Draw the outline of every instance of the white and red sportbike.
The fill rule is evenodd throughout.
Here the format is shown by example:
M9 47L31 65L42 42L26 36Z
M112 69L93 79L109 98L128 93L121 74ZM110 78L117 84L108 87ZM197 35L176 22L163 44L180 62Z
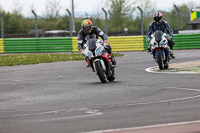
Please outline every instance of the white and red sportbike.
M85 48L85 53L87 64L88 62L88 67L91 67L93 70L98 76L102 83L105 83L109 81L114 81L115 79L115 66L113 65L111 60L112 56L113 55L108 54L106 50L103 45L103 41L99 39L93 38L90 39L89 38L84 46Z

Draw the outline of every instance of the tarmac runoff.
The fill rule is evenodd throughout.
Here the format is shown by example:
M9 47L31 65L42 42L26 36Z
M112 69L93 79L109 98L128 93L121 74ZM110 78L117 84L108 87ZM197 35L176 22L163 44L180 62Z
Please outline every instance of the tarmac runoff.
M200 74L200 60L196 60L198 61L194 61L179 63L169 64L169 69L159 70L158 66L150 67L151 68L146 68L145 71L155 73L161 73L176 74Z

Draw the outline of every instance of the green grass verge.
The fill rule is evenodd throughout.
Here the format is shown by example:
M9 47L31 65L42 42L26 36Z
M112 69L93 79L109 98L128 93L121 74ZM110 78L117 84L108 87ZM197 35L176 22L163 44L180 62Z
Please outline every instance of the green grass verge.
M56 53L49 53L47 54L24 54L4 55L0 55L0 66L8 66L23 65L34 64L45 63L54 62L65 61L80 60L84 60L85 58L86 57L79 55L81 54L74 54ZM114 56L123 56L123 54L115 53L114 52Z

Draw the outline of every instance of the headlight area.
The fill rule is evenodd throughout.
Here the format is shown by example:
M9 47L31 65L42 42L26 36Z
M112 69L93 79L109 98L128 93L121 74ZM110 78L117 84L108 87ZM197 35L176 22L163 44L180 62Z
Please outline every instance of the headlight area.
M164 45L165 44L165 40L164 40L159 43L162 45Z

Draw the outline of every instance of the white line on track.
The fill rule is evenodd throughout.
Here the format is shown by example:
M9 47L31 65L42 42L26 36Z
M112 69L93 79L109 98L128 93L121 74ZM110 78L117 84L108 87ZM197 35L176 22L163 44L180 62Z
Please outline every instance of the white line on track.
M200 94L198 95L187 97L172 99L159 101L149 102L134 103L123 104L119 105L112 105L107 107L111 107L110 108L116 107L131 106L147 105L154 104L164 103L173 102L185 100L195 99L196 98L200 98ZM174 89L182 90L191 91L200 92L200 90L196 89L186 88L172 87L167 87L165 88ZM103 106L100 106L96 107L92 107L95 108L99 109L105 107Z
M87 115L77 116L68 117L60 118L55 118L54 120L60 120L67 119L78 118L90 116L94 116L103 114L104 113L97 111L99 110L94 110L88 109L88 107L86 108L78 108L66 109L50 111L36 113L28 114L22 114L10 116L13 118L18 117L32 116L37 115L54 114L56 114L62 112L66 112L81 111L85 111ZM132 103L117 105L112 105L106 107L110 108L116 107L131 106L147 105L154 104L163 103L179 101L192 99L199 98L200 96L200 94L198 95L187 97L172 99L160 101L148 102L135 103L131 104ZM165 88L173 89L182 90L191 91L200 92L200 90L196 89L188 88L172 87L167 87ZM97 107L92 107L90 108L100 109L106 106L95 106ZM47 119L45 120L39 120L42 121L52 120L54 119Z
M66 109L58 110L50 111L35 113L29 114L25 114L13 115L12 118L19 117L30 116L37 115L41 115L50 114L54 113L55 114L59 112L70 112L74 110L79 110L76 108L72 108L74 109Z
M94 113L91 112L85 115L74 116L64 117L55 118L49 119L36 120L32 122L40 122L51 121L62 120L73 119L80 118L89 117L96 116L104 114L100 112L92 112Z
M198 121L190 121L182 122L174 123L160 124L154 125L144 126L138 127L128 128L114 129L102 130L96 131L86 132L82 132L85 133L105 133L121 131L121 132L127 130L143 129L148 128L162 127L169 126L174 126L178 125L189 124L200 123L200 120L196 120ZM163 101L151 102L141 103L131 104L127 104L132 106L137 105L145 105L159 103L171 102L176 101L186 100L190 99L199 98L200 96L200 95L195 95L197 96L189 97L182 98L167 100ZM166 87L172 89L176 89L190 91L200 92L200 90L198 89L185 88L175 87Z
M198 89L185 88L175 87L166 87L168 88L177 89L184 90L193 91L200 92L200 90Z
M154 73L158 73L171 74L199 74L199 72L190 72L192 71L188 72L171 72L159 71L155 71L152 69L157 67L158 66L155 66L147 68L144 70L147 72ZM182 62L184 63L188 63L193 62L195 61L190 61L186 62ZM179 63L172 63L175 64L181 64ZM200 61L200 60L196 60L196 61Z
M157 73L162 74L160 73L165 74L199 74L199 72L169 72L161 71L157 71L151 70L156 67L158 66L153 66L155 67L150 67L145 69L146 72L155 73Z
M20 117L31 116L41 115L50 114L55 114L63 112L67 113L75 111L82 111L86 114L82 115L71 116L65 117L60 117L54 118L42 119L30 121L27 122L42 122L51 121L62 120L73 119L80 118L89 117L101 115L104 113L100 112L98 111L100 110L94 110L86 108L81 108L79 109L75 108L73 109L66 109L60 110L50 111L38 113L27 114L17 115L13 115L12 118Z

